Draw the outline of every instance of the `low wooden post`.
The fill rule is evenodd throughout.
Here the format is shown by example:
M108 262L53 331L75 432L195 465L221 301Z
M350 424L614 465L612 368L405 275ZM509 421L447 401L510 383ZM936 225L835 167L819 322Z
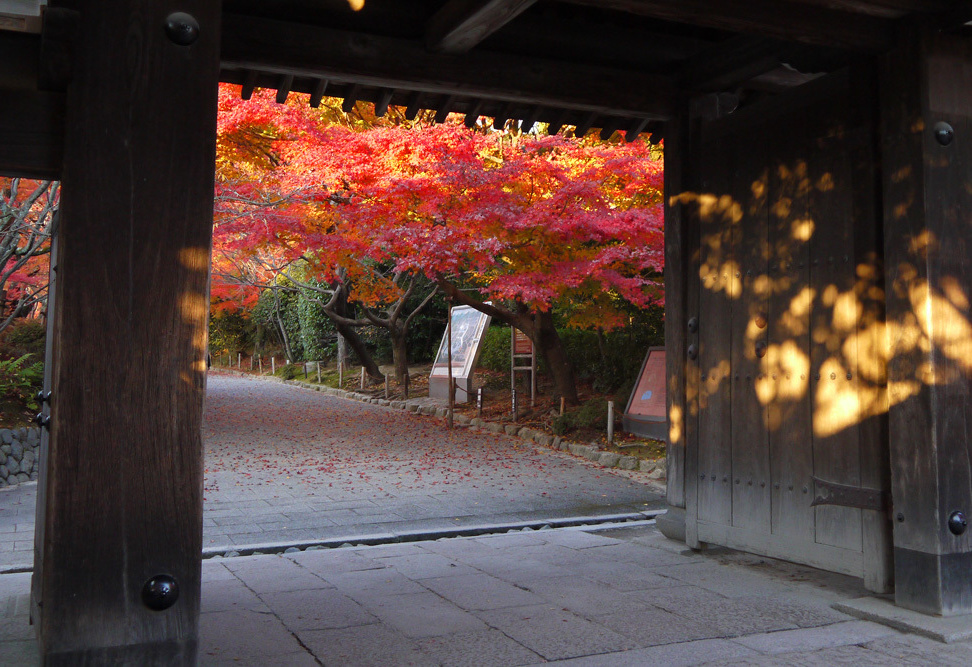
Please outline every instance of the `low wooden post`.
M259 372L262 376L263 372L262 359L262 355L258 357L258 362Z
M449 307L449 318L447 326L447 345L448 355L447 359L448 367L448 428L453 428L453 414L455 394L455 386L452 365L452 315L451 298L448 299Z
M344 370L343 363L340 359L338 362L339 388L343 388L344 383L343 376Z
M252 372L254 368L254 357L252 354L250 358L250 363L249 370Z
M454 409L455 401L456 381L454 377L450 382L448 407L447 424L450 429L454 428Z
M319 385L321 382L321 372L320 361L316 361L316 369L317 381Z
M242 354L240 353L238 353L238 369L240 369L241 371L242 365Z
M275 375L275 356L272 356L271 361L271 373Z
M562 417L565 413L565 399L564 397L560 397L560 408L559 413Z
M389 377L387 373L384 376L384 390L385 400L389 400Z
M483 390L481 387L477 389L477 417L481 418L483 409Z
M518 421L518 409L517 392L514 387L511 391L511 396L512 418L514 423Z
M308 378L307 366L306 362L302 362L303 372L305 380Z
M608 444L613 444L614 430L614 401L608 401L607 426L607 440Z
M365 367L362 366L360 369L360 389L363 390L365 389L365 374L366 372Z

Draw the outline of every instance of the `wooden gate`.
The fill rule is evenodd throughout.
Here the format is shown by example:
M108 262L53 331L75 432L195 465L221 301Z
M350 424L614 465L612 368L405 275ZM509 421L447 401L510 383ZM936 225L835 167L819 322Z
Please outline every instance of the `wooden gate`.
M701 181L695 194L698 229L689 288L688 312L698 314L688 325L696 340L689 348L687 450L687 537L690 544L708 543L729 546L863 577L870 588L885 591L890 584L890 527L887 509L888 473L883 280L879 209L877 205L873 115L856 94L849 75L830 80L775 109L758 108L697 125Z

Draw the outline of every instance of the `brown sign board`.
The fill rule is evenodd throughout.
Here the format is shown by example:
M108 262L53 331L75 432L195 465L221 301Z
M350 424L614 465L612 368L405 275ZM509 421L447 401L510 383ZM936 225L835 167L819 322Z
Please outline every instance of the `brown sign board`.
M666 400L667 396L665 349L661 347L652 347L646 356L641 368L637 383L631 395L623 417L623 427L625 431L652 438L667 441L668 433Z
M525 356L533 354L533 342L527 335L518 329L514 329L514 341L513 354L518 356L521 355Z

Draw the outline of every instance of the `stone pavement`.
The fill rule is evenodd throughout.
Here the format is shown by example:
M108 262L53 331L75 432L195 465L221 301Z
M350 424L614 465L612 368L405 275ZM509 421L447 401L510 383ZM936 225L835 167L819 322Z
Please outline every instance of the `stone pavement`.
M606 530L566 528L389 545L300 551L289 554L216 558L204 561L200 661L204 665L315 666L469 665L479 667L552 663L577 666L712 665L972 665L972 646L967 641L947 645L846 616L830 605L863 594L859 580L726 550L694 553L660 535L652 525L628 525ZM27 624L29 574L0 574L0 665L37 665L37 648Z
M390 541L464 529L473 532L484 526L529 524L538 526L563 519L633 515L663 508L664 488L640 472L603 469L585 460L509 436L464 428L449 431L442 420L330 396L289 385L246 376L210 373L204 427L205 462L204 547L208 553L281 549L293 544ZM0 571L31 567L36 484L0 489Z

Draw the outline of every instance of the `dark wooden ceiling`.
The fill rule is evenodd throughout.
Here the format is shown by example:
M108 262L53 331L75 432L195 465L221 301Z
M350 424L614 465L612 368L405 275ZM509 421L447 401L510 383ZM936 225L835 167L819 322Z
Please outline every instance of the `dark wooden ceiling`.
M577 133L600 127L603 137L623 128L630 139L647 130L656 138L663 136L664 122L689 101L717 99L720 110L748 105L890 49L902 31L919 24L942 30L963 29L972 18L971 0L223 0L221 80L242 85L244 97L258 87L276 89L281 100L291 91L310 93L314 104L324 95L343 98L348 109L355 101L373 102L379 114L390 105L405 107L407 116L431 108L440 120L450 112L466 114L469 124L483 115L501 123L509 119L550 122L553 130L574 125ZM65 87L70 76L72 36L82 4L75 0L50 0L41 35L9 30L10 21L0 23L0 163L20 174L54 175L58 169Z
M481 115L591 128L658 131L658 122L670 117L680 100L707 93L724 93L740 105L799 85L854 61L890 49L903 25L919 21L946 28L962 27L969 18L966 0L282 0L224 0L222 80L245 85L244 95L255 86L374 102L380 111L389 104L401 105L413 113L422 108L465 113L471 119Z

